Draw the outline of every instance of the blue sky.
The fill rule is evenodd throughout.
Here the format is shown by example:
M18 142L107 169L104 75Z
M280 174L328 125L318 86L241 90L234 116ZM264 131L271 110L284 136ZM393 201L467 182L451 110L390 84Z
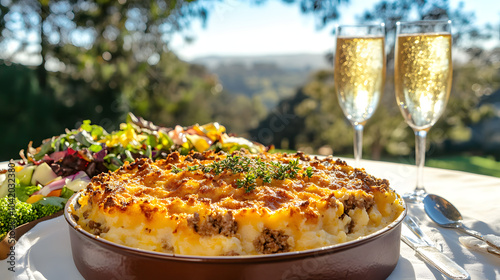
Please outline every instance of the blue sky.
M171 43L171 47L182 59L191 60L197 57L211 55L257 55L311 53L325 53L333 48L334 38L330 31L334 28L333 23L322 29L317 29L315 19L312 15L305 15L300 13L299 4L285 4L278 0L269 0L264 4L258 6L250 5L247 1L233 0L226 0L222 3L216 4L208 19L206 28L202 28L199 22L194 23L189 34L194 35L196 41L187 45L178 35ZM490 19L492 24L500 24L500 0L465 0L465 11L475 11L478 24L486 24ZM360 14L365 10L373 7L377 0L351 0L350 5L342 7L340 23L355 23L355 16ZM449 0L452 7L458 5L459 1Z

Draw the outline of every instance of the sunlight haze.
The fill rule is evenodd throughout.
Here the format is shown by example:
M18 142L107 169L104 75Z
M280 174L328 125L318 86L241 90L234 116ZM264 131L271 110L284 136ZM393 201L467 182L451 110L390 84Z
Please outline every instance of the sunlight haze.
M198 22L193 23L192 29L185 33L195 38L192 43L185 43L180 35L175 36L169 47L182 58L189 61L198 57L209 56L273 55L280 54L325 53L333 49L334 39L332 32L335 23L329 23L326 27L318 28L316 18L310 14L301 14L298 4L287 4L280 1L270 1L257 5L232 0L216 4L214 9L209 15L205 28ZM500 16L500 3L496 0L464 1L464 11L474 11L478 25L489 23L493 25L498 25ZM380 1L372 0L354 0L340 8L341 17L337 23L350 24L356 23L356 16L360 16L365 10L370 9ZM451 1L451 6L455 8L461 2L457 1Z

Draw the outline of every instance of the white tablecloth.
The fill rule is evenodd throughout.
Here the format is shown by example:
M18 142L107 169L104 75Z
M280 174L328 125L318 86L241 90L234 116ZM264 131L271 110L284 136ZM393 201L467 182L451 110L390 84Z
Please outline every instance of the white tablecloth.
M68 229L63 217L59 217L39 224L21 238L16 246L16 274L7 270L10 265L7 261L0 261L0 279L83 279L73 264L70 247ZM443 196L457 207L464 217L464 224L484 234L493 234L500 235L500 178L478 175L462 172L431 168L425 168L425 185L428 192ZM416 207L410 207L410 215L418 220L424 232L436 243L438 248L468 271L472 279L500 279L500 258L489 253L473 251L467 249L459 243L458 238L464 234L456 230L439 228L425 215L423 209ZM389 179L393 188L400 194L411 191L414 187L415 177L415 167L410 165L378 162L365 160L360 163L369 173L381 178ZM439 272L425 263L405 244L401 242L401 251L399 263L388 279L448 279ZM348 164L352 164L352 160L347 159Z

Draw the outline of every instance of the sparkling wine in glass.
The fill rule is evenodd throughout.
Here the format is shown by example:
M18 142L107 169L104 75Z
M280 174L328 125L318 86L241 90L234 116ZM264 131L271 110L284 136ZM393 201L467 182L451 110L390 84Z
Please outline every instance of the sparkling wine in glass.
M334 83L339 102L344 114L354 128L354 151L355 165L358 166L362 155L362 146L363 128L367 121L374 113L378 105L383 91L385 79L386 60L385 53L385 28L384 24L379 24L375 25L339 25L336 29L336 44L334 74Z
M403 195L407 201L419 202L425 197L426 193L423 182L423 170L425 159L426 135L442 114L445 109L451 88L452 80L452 52L451 21L431 21L401 22L397 23L395 54L395 88L397 103L405 120L415 133L416 145L416 158L417 174L416 187L413 192Z

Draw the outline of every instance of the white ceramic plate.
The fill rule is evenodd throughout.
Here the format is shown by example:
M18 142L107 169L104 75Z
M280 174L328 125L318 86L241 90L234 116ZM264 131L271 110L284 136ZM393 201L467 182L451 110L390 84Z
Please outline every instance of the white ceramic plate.
M19 242L15 245L15 274L7 269L11 266L6 260L0 261L0 268L2 279L31 280L46 280L68 279L77 280L84 279L80 274L73 262L69 237L68 226L63 216L62 216L40 223L20 238Z

